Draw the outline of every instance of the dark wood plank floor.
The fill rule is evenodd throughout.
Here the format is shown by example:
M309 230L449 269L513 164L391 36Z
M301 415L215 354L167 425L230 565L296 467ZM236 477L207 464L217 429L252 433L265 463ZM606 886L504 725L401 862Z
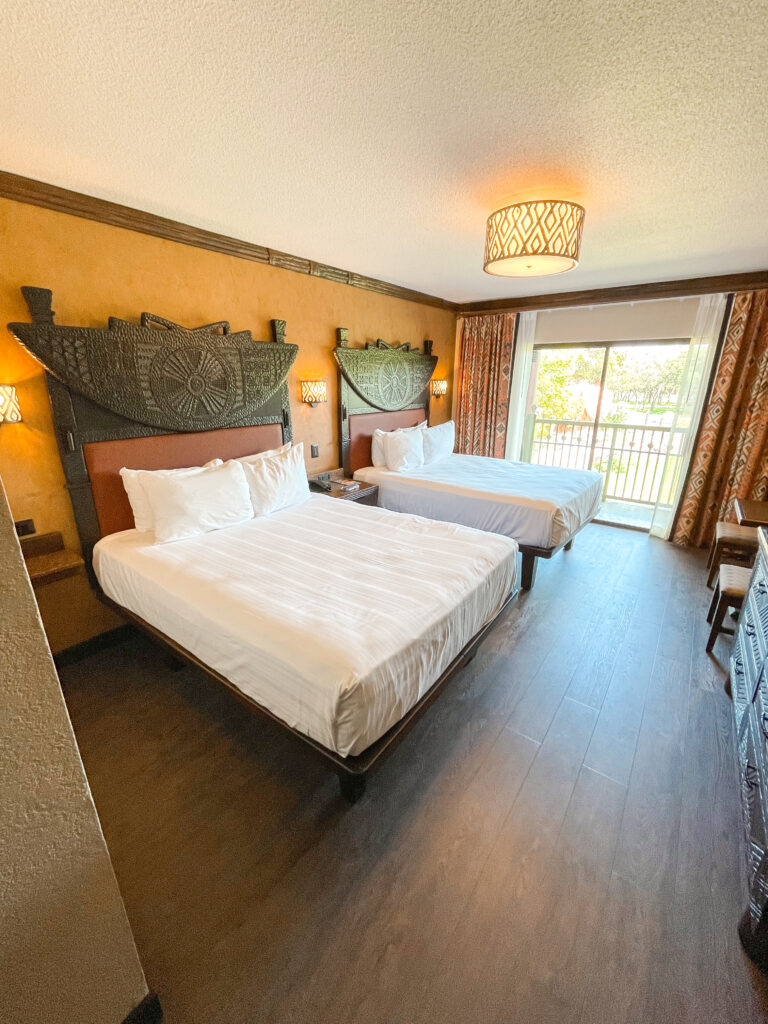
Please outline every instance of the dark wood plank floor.
M730 640L719 638L713 659L704 654L707 599L702 556L629 531L594 525L579 535L572 551L540 565L536 587L505 615L468 666L370 782L367 796L350 810L338 798L336 781L270 723L259 720L191 668L172 673L139 637L61 672L74 726L150 985L160 994L169 1024L244 1024L257 1021L344 1024L473 1024L748 1022L765 1020L768 989L740 951L735 926L743 905L741 832L730 709L722 687Z

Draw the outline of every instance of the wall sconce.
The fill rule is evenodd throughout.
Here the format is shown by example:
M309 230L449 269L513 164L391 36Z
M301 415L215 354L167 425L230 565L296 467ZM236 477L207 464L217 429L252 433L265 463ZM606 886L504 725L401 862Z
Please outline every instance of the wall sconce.
M4 384L0 384L0 423L19 423L22 419L20 408L15 386Z
M318 404L327 402L327 388L325 380L300 380L301 401L315 408Z
M447 393L447 380L443 379L433 379L431 382L432 397L439 398L445 396Z

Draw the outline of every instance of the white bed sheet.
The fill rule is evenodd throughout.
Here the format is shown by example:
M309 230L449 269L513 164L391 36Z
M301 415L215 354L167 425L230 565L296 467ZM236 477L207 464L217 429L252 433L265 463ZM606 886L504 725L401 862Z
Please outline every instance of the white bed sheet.
M497 613L515 584L518 545L504 538L317 495L303 504L223 530L165 545L152 545L151 536L132 530L105 537L94 548L94 568L105 593L184 647L291 726L344 756L359 754L397 722L432 685L475 633Z
M355 479L379 486L378 502L380 506L394 511L416 514L435 520L448 521L514 538L519 544L548 548L557 546L594 516L600 506L603 478L596 472L538 465L463 454L452 454L448 458L409 472L395 472L370 466L354 473Z

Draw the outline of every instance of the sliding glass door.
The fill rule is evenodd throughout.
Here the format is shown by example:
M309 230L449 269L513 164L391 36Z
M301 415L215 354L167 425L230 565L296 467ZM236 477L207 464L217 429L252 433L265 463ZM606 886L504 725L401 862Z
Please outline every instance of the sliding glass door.
M665 342L543 346L534 347L531 376L531 403L525 422L522 453L525 460L540 464L599 471L604 478L601 519L649 529L664 474L666 452L680 449L679 430L674 428L675 411L689 344L686 339Z
M651 341L540 345L533 343L533 325L528 333L527 365L516 364L512 392L521 459L537 464L595 470L603 476L603 497L599 520L646 529L659 536L667 537L691 456L713 360L724 307L724 296L706 296L701 301L693 338Z

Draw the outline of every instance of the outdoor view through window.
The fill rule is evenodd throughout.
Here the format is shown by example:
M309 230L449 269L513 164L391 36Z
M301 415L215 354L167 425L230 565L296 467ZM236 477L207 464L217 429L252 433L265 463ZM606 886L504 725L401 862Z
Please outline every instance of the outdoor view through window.
M689 349L689 341L540 347L534 348L522 448L523 459L533 463L596 470L604 476L603 501L599 519L644 528L649 528L662 480L665 458L668 453L679 454L685 432L675 425L675 413Z

